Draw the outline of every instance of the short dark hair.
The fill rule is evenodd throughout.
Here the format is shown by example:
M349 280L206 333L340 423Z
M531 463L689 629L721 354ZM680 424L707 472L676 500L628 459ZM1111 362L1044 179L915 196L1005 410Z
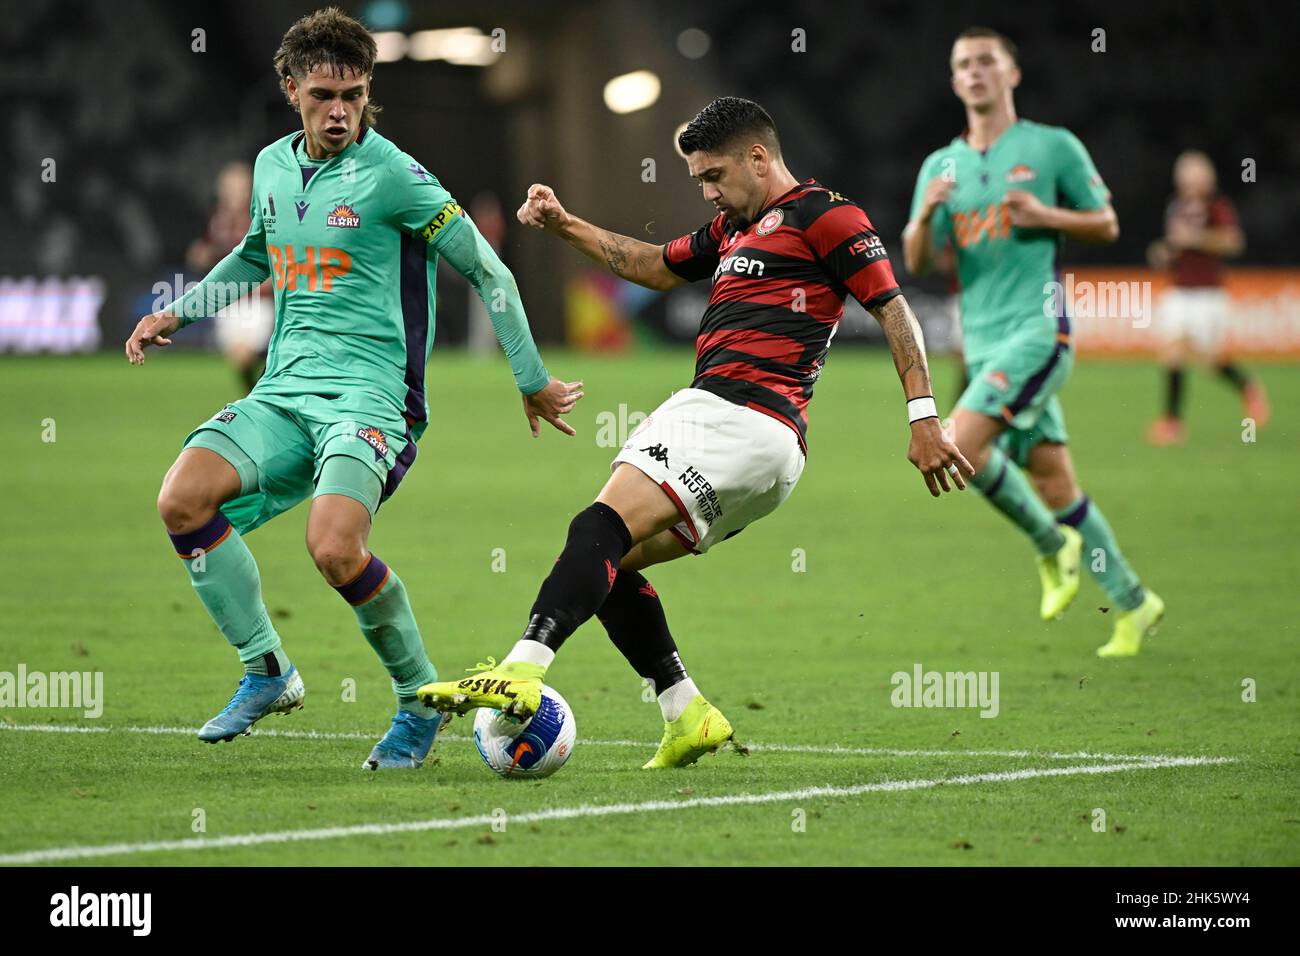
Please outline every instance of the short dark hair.
M1002 33L992 28L980 26L974 26L965 30L957 36L955 40L981 38L993 39L999 42L1014 64L1019 66L1019 58L1018 49L1015 43Z
M781 152L777 129L770 115L757 103L743 98L727 96L715 99L700 111L681 132L677 144L684 155L698 151L720 153L738 145L743 148L756 141L761 142L779 156ZM746 142L738 144L743 137Z
M342 77L349 69L369 79L372 75L377 53L377 44L364 25L336 7L326 7L299 19L286 32L274 57L274 65L283 92L288 100L287 80L290 75L299 81L319 66L327 66L333 75ZM365 107L362 121L367 126L373 126L380 107L372 102Z

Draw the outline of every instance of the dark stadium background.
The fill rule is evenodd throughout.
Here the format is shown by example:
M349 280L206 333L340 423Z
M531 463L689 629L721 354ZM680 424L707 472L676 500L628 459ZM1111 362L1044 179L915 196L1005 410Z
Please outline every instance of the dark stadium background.
M1300 112L1294 107L1294 67L1283 51L1300 26L1294 4L799 3L757 4L747 2L431 3L343 2L375 29L417 30L459 26L506 29L507 51L492 68L406 60L378 65L371 96L386 108L378 128L432 169L464 204L482 192L497 194L509 225L503 256L517 274L539 339L563 339L563 288L586 264L560 243L541 241L514 224L513 213L529 182L548 181L571 210L609 227L658 242L694 228L709 215L672 147L673 131L716 94L741 94L765 103L781 130L789 166L800 179L812 176L862 201L895 255L920 160L962 130L962 111L948 88L946 57L954 34L975 22L1003 29L1020 45L1024 80L1017 97L1020 116L1073 129L1087 145L1114 195L1124 232L1114 247L1071 247L1071 263L1137 264L1161 225L1172 159L1180 149L1200 146L1216 158L1224 190L1239 208L1249 240L1243 264L1291 265L1300 199ZM251 160L262 145L294 129L298 120L282 99L269 64L283 30L317 3L252 0L215 4L35 0L7 4L0 20L0 53L10 128L3 145L5 231L0 256L0 276L102 275L108 294L100 315L104 348L115 348L135 321L153 283L181 271L186 245L203 230L218 168L231 159ZM633 69L652 69L663 82L658 103L639 112L616 116L601 103L605 80ZM448 306L439 318L439 345L455 343L465 336L464 285L444 282ZM710 49L697 60L681 55L676 37L690 26L709 34ZM1238 164L1246 156L1257 160L1258 183L1241 183ZM652 322L662 321L662 306L638 300L632 305ZM57 160L56 182L41 181L43 159ZM805 30L807 53L791 51L793 29ZM191 52L193 29L205 30L206 52ZM1091 51L1095 28L1106 30L1106 53ZM654 184L640 178L646 157L658 164Z

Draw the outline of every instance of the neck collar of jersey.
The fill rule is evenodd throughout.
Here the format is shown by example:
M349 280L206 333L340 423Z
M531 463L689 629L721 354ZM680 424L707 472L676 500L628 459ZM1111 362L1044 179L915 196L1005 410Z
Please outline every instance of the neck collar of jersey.
M360 145L368 134L370 127L363 123L356 138L341 151L325 160L314 160L304 151L304 155L313 162L326 163L333 159L343 156L355 147ZM291 142L291 151L294 155L296 160L299 147L303 145L307 133L303 131L295 135Z
M761 221L764 215L769 211L787 200L793 194L802 189L820 186L812 177L804 181L800 182L760 209L754 218L750 223Z

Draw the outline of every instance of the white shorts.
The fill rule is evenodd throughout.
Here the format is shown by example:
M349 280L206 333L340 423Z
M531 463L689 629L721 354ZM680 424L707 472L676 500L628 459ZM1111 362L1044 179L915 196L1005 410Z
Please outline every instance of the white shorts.
M704 390L689 388L676 392L638 426L611 465L628 462L659 483L678 508L683 520L671 530L694 553L703 553L713 545L740 532L752 522L774 511L791 493L803 472L805 457L794 429L771 416L731 402Z
M236 345L241 345L256 353L266 352L273 331L275 319L274 301L270 293L248 295L215 314L215 338L218 348L224 353L229 353Z
M1187 341L1201 354L1212 357L1220 351L1223 342L1229 303L1227 292L1220 287L1188 288L1174 287L1162 296L1159 311L1159 336L1168 343Z

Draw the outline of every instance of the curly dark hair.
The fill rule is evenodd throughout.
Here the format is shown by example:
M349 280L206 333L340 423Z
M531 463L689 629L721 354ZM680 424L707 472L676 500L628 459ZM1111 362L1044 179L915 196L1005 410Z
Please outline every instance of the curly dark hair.
M692 119L678 137L678 145L684 155L698 151L721 153L733 148L744 148L755 142L761 142L779 157L781 152L777 129L770 115L757 103L743 98L727 96L714 99Z
M376 42L363 24L336 7L326 7L297 20L284 35L273 61L283 94L289 99L286 80L292 75L298 83L318 66L327 66L333 75L342 77L346 70L352 70L370 79L378 52ZM381 107L370 101L364 109L362 121L367 127L374 126L376 117Z

